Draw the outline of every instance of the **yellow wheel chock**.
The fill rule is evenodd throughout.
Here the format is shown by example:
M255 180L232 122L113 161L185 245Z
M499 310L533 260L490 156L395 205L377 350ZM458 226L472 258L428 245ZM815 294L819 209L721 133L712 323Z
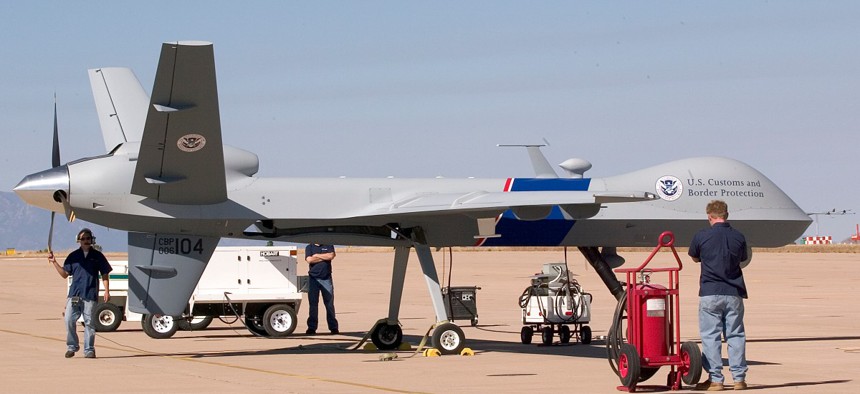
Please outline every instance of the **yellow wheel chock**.
M426 357L437 357L441 356L441 354L439 350L434 348L429 348L424 350L423 355Z

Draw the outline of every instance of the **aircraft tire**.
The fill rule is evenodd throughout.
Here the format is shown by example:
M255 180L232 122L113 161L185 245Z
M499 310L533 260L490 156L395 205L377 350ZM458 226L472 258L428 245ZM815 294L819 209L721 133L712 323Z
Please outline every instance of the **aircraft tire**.
M436 349L443 355L458 354L462 351L465 346L465 336L461 328L455 324L451 323L444 323L434 328L432 335L432 346Z
M390 350L397 349L402 343L402 336L403 336L401 327L397 324L378 324L374 329L371 335L371 342L380 350Z
M164 339L172 337L178 329L177 318L167 315L159 315L145 314L141 320L143 331L152 338L157 339Z
M97 332L111 332L116 330L121 324L123 315L118 306L110 303L99 303L94 309L92 313L94 327Z

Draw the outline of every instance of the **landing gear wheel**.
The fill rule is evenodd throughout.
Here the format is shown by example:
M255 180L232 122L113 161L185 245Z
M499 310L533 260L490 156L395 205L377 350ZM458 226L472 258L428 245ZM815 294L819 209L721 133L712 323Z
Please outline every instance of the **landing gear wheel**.
M276 304L269 307L264 314L262 323L267 334L272 337L282 337L290 335L296 328L297 322L296 313L290 305L286 304Z
M389 324L381 323L375 327L371 335L371 341L379 350L390 350L397 349L402 343L402 336L403 336L401 327L397 324Z
M559 329L559 338L561 343L565 344L569 343L569 342L571 338L571 333L570 328L566 325L562 325Z
M440 351L442 355L458 354L463 350L465 343L465 335L460 327L452 323L444 323L434 328L432 335L432 341L433 347Z
M629 344L625 343L621 345L617 362L619 375L622 385L628 388L633 388L639 380L640 374L640 362L638 353L635 347Z
M246 313L244 323L246 327L250 332L256 336L264 337L268 337L268 333L266 332L265 328L262 323L263 317L259 315L247 315Z
M532 339L534 332L533 328L529 326L524 326L521 330L521 342L524 344L530 344L532 341Z
M580 340L582 344L590 344L592 341L592 331L590 327L588 326L582 326L580 329Z
M189 331L197 331L206 329L210 325L213 320L213 316L192 316L191 320L183 319L178 319L178 326L180 330Z
M152 338L159 339L164 339L172 337L178 329L176 322L179 319L169 315L149 314L144 314L142 322L141 320L143 331Z
M545 345L551 345L553 342L553 328L550 326L546 326L542 328L541 333L542 343Z
M681 360L686 370L682 374L682 381L688 385L695 385L700 379L702 372L702 357L701 352L697 344L693 342L683 342L681 348Z
M109 303L99 303L94 309L92 313L95 331L100 332L111 332L116 330L120 325L122 321L122 312L116 305Z

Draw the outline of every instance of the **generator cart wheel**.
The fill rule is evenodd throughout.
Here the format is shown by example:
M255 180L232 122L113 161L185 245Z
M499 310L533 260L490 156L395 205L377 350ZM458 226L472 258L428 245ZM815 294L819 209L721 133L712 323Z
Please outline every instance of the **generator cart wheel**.
M521 342L524 344L530 344L532 341L532 339L534 332L533 328L529 326L524 326L521 330Z
M379 350L390 350L397 349L402 343L402 328L397 324L378 324L374 329L371 335L371 341Z
M478 325L478 318L479 317L475 316L471 319L471 326L474 327Z
M592 331L590 327L586 325L585 325L580 328L580 340L582 344L590 344L592 341Z
M550 326L546 326L542 328L541 333L542 343L545 345L551 345L553 342L553 328Z
M682 374L682 381L686 384L691 385L695 385L699 380L703 371L702 366L702 354L697 344L693 342L683 342L681 348L681 360L685 369Z
M111 332L116 330L120 325L122 321L122 313L118 306L110 303L99 303L93 310L92 315L94 318L94 327L97 332Z
M191 320L185 319L178 319L178 325L179 329L185 331L197 331L205 329L210 325L213 320L213 316L192 316Z
M178 329L178 325L176 324L177 318L168 315L152 314L144 314L141 322L143 330L149 337L156 339L164 339L172 337Z
M571 338L571 332L569 326L565 325L562 325L559 329L559 338L561 343L565 344L569 343L569 342Z
M262 323L267 334L272 337L282 337L290 335L295 330L297 323L296 313L290 305L286 304L276 304L269 307L264 314Z
M250 332L256 336L264 337L268 337L268 334L265 329L262 323L263 317L259 315L250 315L246 314L245 316L244 323L246 327Z
M451 323L444 323L434 328L432 335L432 343L434 348L440 351L442 355L459 354L465 346L465 336L461 328L455 324Z
M640 374L640 361L638 353L634 346L626 343L622 343L620 349L617 362L619 375L622 385L629 388L633 388L639 380Z

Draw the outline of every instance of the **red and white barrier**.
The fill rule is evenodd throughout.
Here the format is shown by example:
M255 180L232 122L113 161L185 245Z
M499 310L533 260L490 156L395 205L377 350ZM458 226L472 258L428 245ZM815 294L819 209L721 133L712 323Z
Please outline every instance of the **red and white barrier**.
M832 244L832 236L807 236L809 237L805 237L805 244L809 245L810 244Z

